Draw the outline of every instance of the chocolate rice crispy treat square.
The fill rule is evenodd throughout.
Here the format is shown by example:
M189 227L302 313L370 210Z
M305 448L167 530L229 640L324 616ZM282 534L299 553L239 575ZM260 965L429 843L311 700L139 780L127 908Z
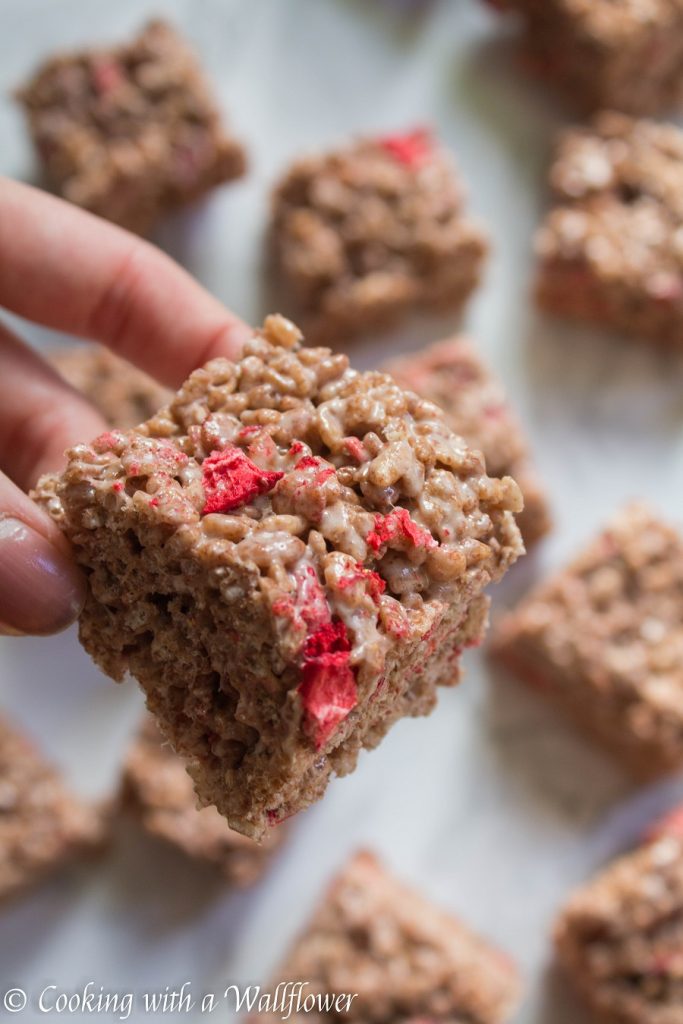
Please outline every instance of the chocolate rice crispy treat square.
M215 807L198 807L193 784L183 761L163 739L154 720L149 716L144 721L128 753L125 763L122 790L122 809L137 821L147 834L161 840L180 851L195 863L215 870L232 885L242 887L254 883L266 870L272 857L285 835L286 825L269 831L263 843L258 843L231 829Z
M566 569L539 587L502 621L495 635L494 652L512 671L544 693L584 730L617 757L639 778L649 779L671 772L683 763L683 538L642 505L631 505L618 514L610 525Z
M83 394L101 413L110 426L125 429L130 428L153 416L160 407L170 400L171 392L141 370L117 356L103 346L96 344L66 346L48 353L48 359L70 385Z
M591 126L573 129L562 135L550 179L557 200L540 231L536 244L540 262L536 290L539 305L552 313L679 347L683 346L683 132L675 126L634 120L619 114L605 113L596 118Z
M201 803L215 804L233 828L253 837L322 796L331 775L353 771L360 749L374 747L398 718L430 712L438 686L458 682L460 651L480 641L487 619L486 585L500 578L523 549L513 514L521 508L520 490L511 478L489 479L481 456L450 431L438 409L399 388L387 374L354 372L345 355L304 347L297 327L274 315L247 345L240 363L217 359L193 374L166 408L133 432L113 431L69 451L65 473L42 480L37 496L65 531L89 579L89 594L80 624L80 639L102 669L117 680L129 671L138 679L167 739L189 762Z
M294 313L301 319L308 336L328 341L348 334L391 326L415 310L459 311L478 283L489 244L479 227L465 215L463 190L451 158L427 131L417 130L408 134L362 139L338 150L300 159L289 168L274 191L271 238L275 270Z
M4 901L31 887L66 864L98 849L104 841L104 827L102 815L69 792L60 775L43 757L33 744L4 717L0 715L0 901Z
M276 984L303 981L302 999L354 993L348 1012L338 1013L302 1007L290 1017L291 1022L341 1020L363 1024L422 1024L441 1022L452 1024L502 1024L509 1020L519 1001L520 985L517 969L510 959L442 909L433 905L415 891L394 879L371 853L361 852L353 856L330 885L306 929L295 943L268 992L276 991ZM251 1024L260 1024L277 1019L277 1013L259 1013L250 1018Z
M469 339L460 336L433 344L425 349L391 361L384 367L401 385L440 407L453 431L462 436L470 447L483 453L488 473L495 477L512 476L521 488L525 508L516 519L527 548L552 529L547 501L538 481L521 425L509 405L501 383L481 358Z
M525 57L531 70L560 89L573 106L585 113L606 107L636 115L657 113L680 106L683 95L683 5L678 0L531 0L489 0L494 7L518 12L523 17Z
M149 23L134 40L116 47L59 55L46 61L18 94L46 180L64 198L138 233L148 233L162 215L192 201L218 184L242 176L246 167L245 154L240 144L224 129L214 98L195 57L183 39L167 24L159 20Z
M647 839L638 849L620 858L595 878L572 894L558 917L555 933L558 960L568 978L601 1024L679 1024L683 1017L683 808L653 828Z

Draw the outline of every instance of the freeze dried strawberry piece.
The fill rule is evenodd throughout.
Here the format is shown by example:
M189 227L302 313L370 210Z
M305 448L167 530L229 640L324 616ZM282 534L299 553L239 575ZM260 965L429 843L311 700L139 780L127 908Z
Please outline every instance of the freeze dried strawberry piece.
M125 80L123 69L119 62L108 58L102 57L93 61L91 65L91 79L95 90L100 96L104 96L118 88Z
M430 131L420 128L408 133L383 136L378 140L380 145L399 162L409 167L416 168L423 166L432 156L432 140Z
M386 515L376 514L374 528L366 537L366 541L373 551L377 552L384 544L388 544L397 537L410 542L414 547L423 547L428 550L437 546L436 542L429 531L419 526L410 516L409 512L403 508L396 508Z
M284 475L284 472L271 472L263 471L250 460L240 448L229 446L219 451L214 452L202 463L203 483L206 501L202 514L227 512L247 503L257 496L269 492Z
M350 664L350 654L351 646L344 623L338 620L323 625L308 637L304 645L302 675L298 689L312 732L316 748L320 749L337 727L357 704L357 693L355 676Z
M360 463L368 461L369 456L362 441L358 438L350 436L345 438L342 443L344 449L346 453Z
M310 629L316 630L330 621L331 617L329 606L325 592L318 579L316 572L312 566L307 566L295 572L295 576L297 587L297 606L302 619Z
M122 445L124 441L124 437L121 431L115 430L113 431L107 431L99 435L93 440L92 445L93 449L98 453L102 453L113 450Z
M308 468L319 468L321 461L317 456L308 455L303 457L297 461L294 468L297 470L302 470Z
M318 471L312 481L317 485L320 485L330 477L335 475L336 471L334 467L325 463L325 461L318 456L305 456L298 460L294 467L295 470L300 471L308 469L317 469Z
M314 568L309 564L297 569L293 575L295 590L294 595L288 594L274 601L272 608L274 614L288 619L296 629L301 629L305 634L310 634L331 621L331 613L326 594Z
M146 451L154 458L167 470L171 472L176 472L181 467L186 465L188 461L188 456L177 448L171 443L164 441L155 442L152 438L149 443L145 446Z
M236 439L241 442L248 440L259 434L263 428L259 425L248 425L243 427L238 431ZM207 421L205 419L203 427L205 427Z
M375 571L367 569L361 563L357 563L354 567L354 571L343 577L339 581L339 587L344 590L358 582L362 582L366 588L373 601L378 605L380 596L384 593L386 586L385 580Z

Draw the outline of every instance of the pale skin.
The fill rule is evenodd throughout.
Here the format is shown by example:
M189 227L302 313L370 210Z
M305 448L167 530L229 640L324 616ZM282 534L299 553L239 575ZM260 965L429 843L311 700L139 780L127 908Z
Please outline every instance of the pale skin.
M193 369L218 356L237 357L251 329L204 289L189 274L149 243L36 189L0 177L0 306L33 322L87 339L96 339L170 387L177 387ZM46 635L63 629L78 616L85 596L84 581L58 528L26 495L42 473L62 467L66 448L91 439L106 428L98 413L38 355L0 322L0 635Z

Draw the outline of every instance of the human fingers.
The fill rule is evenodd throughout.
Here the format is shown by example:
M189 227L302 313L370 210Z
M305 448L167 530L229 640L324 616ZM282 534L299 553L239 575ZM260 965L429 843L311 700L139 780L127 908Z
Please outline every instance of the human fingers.
M251 330L177 264L150 243L42 191L8 179L0 178L0 305L38 323L84 337L97 339L165 384L176 388L192 370L219 354L236 359Z

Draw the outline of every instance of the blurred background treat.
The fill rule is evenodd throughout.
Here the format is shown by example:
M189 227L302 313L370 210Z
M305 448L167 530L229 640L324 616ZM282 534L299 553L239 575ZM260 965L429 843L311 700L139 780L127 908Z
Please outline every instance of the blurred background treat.
M162 215L192 201L214 186L244 174L246 160L243 148L224 131L209 87L189 47L170 25L158 19L148 24L131 42L106 49L95 47L72 53L59 54L42 64L16 95L23 107L40 167L47 184L68 200L136 232L147 233Z
M110 426L125 429L134 426L151 417L169 398L171 393L145 373L98 344L64 346L50 351L49 358L51 363L72 387L84 394L100 411Z
M257 843L230 829L227 823L214 806L199 808L191 779L182 760L163 739L151 715L145 718L126 755L121 792L121 811L129 815L149 834L168 843L179 850L199 866L206 866L215 870L230 884L241 887L256 881L266 869L269 859L285 837L287 826L273 828L262 843Z

